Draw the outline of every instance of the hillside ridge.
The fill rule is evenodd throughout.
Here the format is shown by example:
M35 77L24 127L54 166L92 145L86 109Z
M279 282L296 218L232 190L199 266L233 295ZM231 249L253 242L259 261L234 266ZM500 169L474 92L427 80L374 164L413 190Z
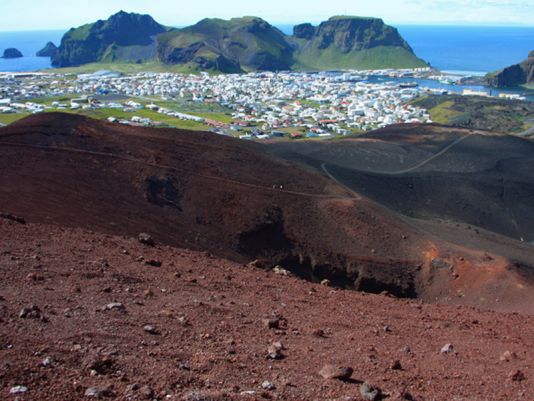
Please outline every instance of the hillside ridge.
M387 25L380 18L356 17L333 17L316 27L310 24L296 25L293 35L287 35L261 18L249 16L225 20L217 18L206 18L191 26L179 29L163 27L150 16L121 11L108 19L70 29L63 37L60 46L52 55L52 64L56 67L67 67L99 62L143 63L149 61L172 65L181 65L192 70L203 70L230 73L255 71L357 69L406 68L424 67L428 65L416 56L412 49L395 28Z

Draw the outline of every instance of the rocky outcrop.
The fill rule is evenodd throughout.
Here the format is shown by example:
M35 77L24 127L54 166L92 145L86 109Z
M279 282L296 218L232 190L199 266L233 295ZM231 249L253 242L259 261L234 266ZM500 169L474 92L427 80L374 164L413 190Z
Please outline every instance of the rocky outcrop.
M43 48L35 54L39 57L53 57L56 53L58 50L57 46L52 42L48 42Z
M153 59L155 55L155 36L166 31L165 27L159 24L149 15L143 15L121 11L104 21L100 20L95 23L71 29L63 37L60 46L52 58L52 64L56 67L66 67L104 61L110 62L117 61L124 61L135 62Z
M497 87L516 87L534 82L534 51L531 51L528 58L522 62L503 69L503 70L488 76L487 80L490 85Z
M317 28L312 30L313 26L306 24L297 27L296 34L300 34L304 33L311 41L310 46L323 49L333 46L340 50L343 53L368 49L379 46L387 46L400 47L412 52L411 48L408 44L400 35L396 29L385 24L381 19L373 18L347 17L332 17L327 21L320 24Z
M9 48L4 51L2 58L7 59L23 58L23 55L18 49L14 48Z
M395 28L387 25L380 19L374 18L348 17L333 17L316 27L309 24L297 25L294 29L293 39L297 45L295 56L297 66L301 69L314 69L318 70L331 69L368 69L425 67L426 63L416 57L412 49Z
M293 30L293 36L298 39L302 39L311 40L315 34L316 33L316 29L313 25L309 23L305 23L305 24L296 25Z

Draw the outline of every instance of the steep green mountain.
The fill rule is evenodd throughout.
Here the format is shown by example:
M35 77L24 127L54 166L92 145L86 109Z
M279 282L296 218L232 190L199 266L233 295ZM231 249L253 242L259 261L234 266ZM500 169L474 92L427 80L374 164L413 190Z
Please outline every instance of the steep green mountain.
M527 59L520 63L513 65L495 73L488 75L487 80L490 85L498 87L516 87L534 83L534 51L531 51Z
M53 57L56 53L58 50L57 46L52 42L48 42L44 47L35 54L39 57Z
M316 27L310 24L295 25L293 39L297 45L297 49L295 53L295 67L304 70L347 69L409 68L427 66L425 62L416 57L412 49L395 28L387 25L380 19L376 18L348 17L333 17Z
M59 48L52 58L52 64L56 67L64 67L73 66L96 62L125 61L130 62L138 62L153 59L156 54L156 47L155 36L168 30L159 24L150 16L120 11L105 21L101 20L94 23L71 29L63 37Z
M293 48L284 34L279 30L260 18L252 17L245 17L228 20L216 19L205 19L193 26L163 34L158 37L158 56L161 61L168 64L185 64L192 63L204 69L212 69L224 72L235 72L257 70L287 70L291 68L292 62Z
M60 46L51 57L54 67L65 67L93 63L141 63L146 61L182 67L187 70L208 70L216 72L232 73L254 71L360 69L398 68L423 67L427 64L415 56L412 50L396 29L375 18L345 17L334 17L316 27L310 24L304 24L294 27L294 36L288 36L259 17L244 17L227 20L217 19L205 19L192 26L181 29L169 29L157 23L149 15L129 14L122 11L106 20L72 29L64 35Z

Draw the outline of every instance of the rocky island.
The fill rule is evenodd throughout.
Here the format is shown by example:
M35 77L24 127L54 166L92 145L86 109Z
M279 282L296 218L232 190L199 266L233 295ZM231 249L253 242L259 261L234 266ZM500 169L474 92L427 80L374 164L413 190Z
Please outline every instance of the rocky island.
M295 26L293 35L287 35L261 18L255 17L234 18L229 20L217 19L205 19L192 26L180 29L169 28L159 24L148 15L130 14L122 11L107 20L85 25L67 32L62 39L60 46L52 57L54 67L66 67L98 62L109 62L140 63L148 61L182 67L189 70L206 70L229 73L257 71L358 69L403 68L426 67L426 63L415 55L412 49L395 28L387 25L380 19L355 17L334 17L316 27L310 24Z
M7 59L23 58L23 55L18 49L14 48L9 48L4 51L2 58Z
M519 63L506 68L496 73L489 75L487 79L489 84L496 87L516 87L534 83L534 51L530 51L527 59Z
M39 57L53 57L56 53L58 49L56 45L52 42L49 42L45 45L46 46L35 54Z

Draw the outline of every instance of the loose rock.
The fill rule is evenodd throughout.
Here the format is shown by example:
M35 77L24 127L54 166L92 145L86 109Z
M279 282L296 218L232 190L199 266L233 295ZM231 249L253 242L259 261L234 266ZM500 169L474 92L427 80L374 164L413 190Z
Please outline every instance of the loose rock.
M162 262L160 260L154 259L150 259L152 260L148 260L144 263L147 265L155 267L160 267L162 266Z
M349 380L353 373L353 369L349 367L336 366L328 364L324 366L318 373L325 379L335 379L344 381Z
M291 276L291 272L286 269L280 266L276 266L273 268L273 272L278 275L287 276Z
M104 309L107 310L112 310L125 311L125 308L123 304L121 303L110 303L106 305Z
M140 233L138 236L138 241L143 244L149 246L155 246L155 242L151 236L149 234L145 233Z
M52 364L52 358L50 357L46 357L43 361L42 359L41 365L44 367L50 367Z
M144 331L152 335L159 335L160 333L161 332L154 327L155 326L149 325L145 325L143 328Z
M25 393L29 391L28 387L18 385L20 386L15 386L10 389L10 394L20 394Z
M312 335L316 337L324 338L326 337L326 333L321 329L317 329L312 331Z
M509 361L517 359L518 357L516 353L508 351L506 351L501 355L500 360L502 362L509 362Z
M274 384L272 382L268 381L264 381L262 384L262 388L266 390L274 390L276 388Z
M453 345L449 343L449 344L444 345L441 350L441 353L444 354L449 354L453 352L454 350L454 349Z
M115 367L116 361L112 357L108 356L92 356L94 357L89 357L86 363L86 367L90 372L94 372L94 375L106 375L111 373L115 371Z
M514 370L510 372L509 377L512 381L516 382L523 381L526 379L524 373L520 370Z
M84 392L85 397L100 398L111 397L113 396L113 392L108 388L91 387L86 389L85 394Z
M268 347L268 357L269 359L278 360L283 358L282 349L283 349L283 345L279 342L275 342Z
M279 329L279 325L280 323L279 319L262 319L262 325L267 328L270 329Z
M19 317L25 319L37 319L41 317L41 313L39 308L35 305L31 305L30 307L23 308L19 313Z
M365 382L360 387L359 392L360 390L360 395L366 400L373 401L378 400L380 396L380 389L376 388Z

